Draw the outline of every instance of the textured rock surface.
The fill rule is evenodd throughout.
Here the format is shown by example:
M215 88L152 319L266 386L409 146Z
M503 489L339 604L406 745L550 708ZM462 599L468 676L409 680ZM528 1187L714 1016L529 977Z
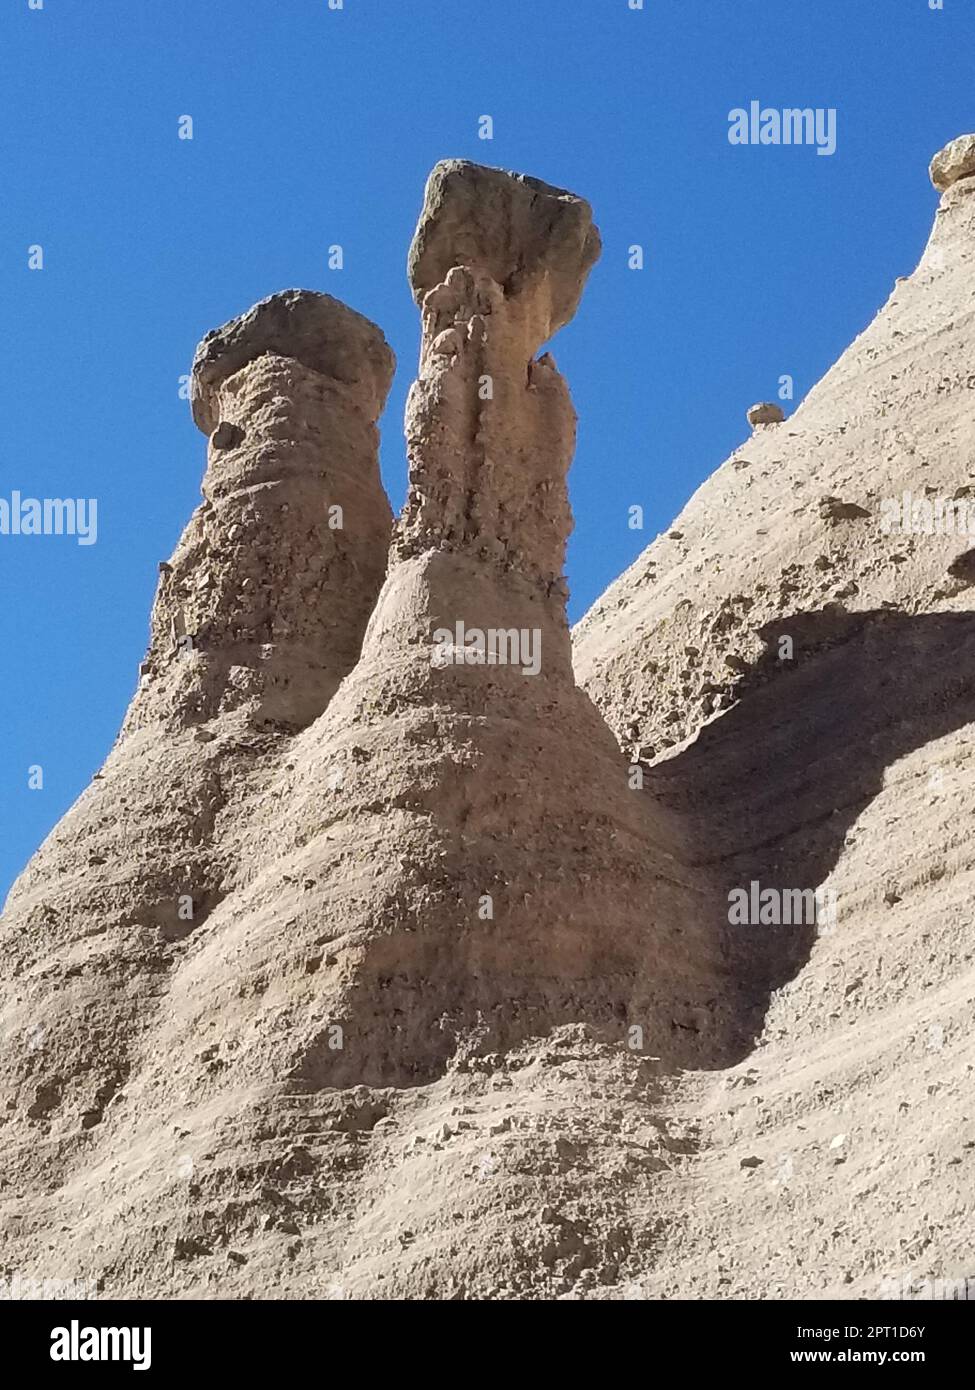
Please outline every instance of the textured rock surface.
M784 419L784 415L781 409L777 404L768 402L761 402L750 407L746 414L747 422L754 427L781 423Z
M357 658L363 631L383 577L392 516L378 477L376 421L391 383L394 359L379 330L330 296L289 290L264 301L204 339L195 358L191 386L198 423L211 433L202 502L163 572L151 622L150 647L126 729L163 718L178 725L201 722L246 706L257 718L303 728L319 714Z
M336 334L352 319L355 335L341 359L350 368L359 353L384 367L379 388L335 380L291 358L279 315L274 355L253 341L254 357L238 351L233 372L214 387L211 409L233 430L226 442L211 441L201 504L161 574L151 620L150 648L119 739L96 779L49 837L10 892L0 924L3 964L3 1054L0 1152L7 1192L35 1183L56 1185L87 1161L111 1109L120 1107L143 1048L151 1049L170 984L214 908L232 891L240 868L234 841L254 810L261 816L266 783L295 733L319 715L358 655L365 626L385 571L391 514L379 480L375 419L392 374L393 358L378 330L327 297L300 292L301 303ZM290 292L268 301L206 340L240 341L240 326L297 298Z
M883 1278L909 1273L950 1277L970 1273L975 1165L971 1020L975 1003L975 949L970 910L975 864L968 827L975 770L975 620L970 533L925 534L926 511L917 510L920 534L904 534L895 514L922 502L975 499L975 279L975 180L947 189L920 266L784 425L752 437L702 486L673 525L681 539L657 539L582 620L575 634L576 672L628 751L648 764L647 788L656 806L682 819L703 869L722 875L724 890L751 883L835 894L836 921L829 930L735 927L739 977L751 995L757 1046L745 1066L686 1078L677 1086L672 1105L700 1126L701 1154L682 1190L688 1221L646 1285L650 1291L714 1296L876 1296ZM741 1170L740 1159L755 1156L761 1166Z
M406 410L411 489L358 664L320 717L286 746L261 786L260 814L240 812L222 830L234 877L157 992L163 996L138 1042L117 1104L87 1133L76 1162L48 1202L31 1201L32 1167L13 1169L19 1250L29 1252L52 1220L67 1227L61 1247L66 1264L116 1291L322 1294L336 1279L351 1296L535 1294L561 1286L565 1263L608 1270L638 1237L621 1232L598 1169L619 1162L628 1185L658 1166L647 1141L619 1161L608 1148L591 1176L596 1255L565 1211L575 1197L577 1156L604 1145L600 1124L573 1115L585 1069L599 1061L621 1078L647 1134L645 1088L654 1069L742 1053L728 982L700 883L688 884L677 844L647 798L634 794L612 735L573 680L561 564L570 520L565 484L576 425L566 386L539 344L573 310L599 243L583 200L500 172L464 166L425 205L411 262L422 309L421 367ZM211 372L214 469L245 444L254 412L236 410L241 376L257 393L280 366L276 348L222 379L219 359ZM525 632L528 644L512 664L437 664L435 633L464 628ZM508 238L499 248L465 233L470 181L491 191L485 206ZM213 642L236 611L225 604L186 616L186 627ZM183 599L191 569L177 552L164 591ZM523 1068L526 1112L513 1114L505 1092ZM72 1106L59 1108L56 1122L70 1130L79 1120ZM520 1208L527 1220L499 1225L498 1211ZM442 278L428 284L429 257L435 247ZM106 1212L104 1183L120 1195ZM309 369L289 358L293 377Z
M409 254L409 277L418 301L444 282L453 267L474 267L501 287L509 309L520 299L531 306L536 347L573 317L588 273L600 254L601 242L586 200L530 177L459 160L444 160L434 167L427 184L424 207Z
M363 412L372 422L378 418L388 393L395 361L382 335L370 321L330 295L304 290L285 290L256 303L249 311L208 334L201 342L194 357L191 378L194 420L205 433L211 433L220 418L220 387L241 368L267 354L292 359L336 385L351 388Z
M975 180L948 188L923 263L788 422L757 430L578 626L572 663L561 566L571 518L564 484L576 426L566 386L541 345L574 311L599 245L587 203L530 179L451 161L433 171L409 263L423 326L419 368L406 411L411 490L383 574L389 517L376 479L373 426L391 366L378 332L325 297L268 300L200 346L196 408L211 443L204 501L161 579L144 678L107 768L15 885L3 918L2 1237L11 1269L93 1280L105 1296L516 1298L872 1296L890 1276L969 1274L973 1171L970 791L975 730L972 537L897 534L883 505L902 495L972 499ZM835 894L836 919L805 928L730 927L727 892L750 883ZM437 662L437 632L524 628L539 665ZM188 928L172 915L173 895L188 881L206 909ZM320 520L334 499L347 509L343 532Z
M933 158L930 168L930 176L936 188L943 192L960 179L975 176L975 134L967 134L959 137L952 141Z

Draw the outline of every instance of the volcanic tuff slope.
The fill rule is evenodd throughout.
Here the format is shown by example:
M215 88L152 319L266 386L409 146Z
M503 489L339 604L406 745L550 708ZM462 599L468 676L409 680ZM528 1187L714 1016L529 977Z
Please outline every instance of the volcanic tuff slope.
M562 575L575 419L565 384L542 345L574 314L600 243L586 202L538 181L452 160L434 169L409 260L423 336L407 413L410 496L395 529L378 480L375 427L394 365L379 329L327 296L294 290L273 297L203 340L194 365L194 417L210 439L203 501L161 577L139 689L106 766L14 885L3 916L0 1206L7 1273L91 1280L103 1296L485 1297L874 1294L883 1276L967 1274L973 1179L971 857L967 847L975 694L968 538L884 533L880 503L899 494L972 496L975 174L963 140L935 163L943 202L922 264L788 422L761 425L577 628L572 666ZM828 930L728 926L728 890L750 883L833 890L838 911ZM538 633L541 669L432 661L431 634L457 625Z

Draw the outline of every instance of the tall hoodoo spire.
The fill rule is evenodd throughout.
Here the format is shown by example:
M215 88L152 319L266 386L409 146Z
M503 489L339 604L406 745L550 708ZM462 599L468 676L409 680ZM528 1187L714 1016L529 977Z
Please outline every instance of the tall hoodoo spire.
M716 962L705 924L679 927L692 913L684 886L664 874L670 858L648 799L632 793L613 738L573 679L562 570L570 519L566 481L574 445L575 417L567 388L542 343L573 314L600 244L589 205L576 196L524 176L450 161L433 170L410 256L411 283L423 317L419 369L405 412L411 488L393 538L390 567L355 666L321 720L302 735L273 795L283 811L273 837L254 842L255 887L268 901L288 899L272 885L307 874L316 884L339 883L350 844L373 868L369 896L329 900L327 889L312 891L297 913L288 907L288 951L332 943L333 968L313 985L318 1009L307 1030L270 1027L262 1041L272 1065L319 1087L430 1081L467 1056L579 1021L618 1043L623 1019L632 1012L660 1050L688 1048L670 1019L713 998ZM505 648L454 650L443 664L435 659L434 635L503 635ZM320 1017L326 1010L355 1042L338 1051L324 1045ZM272 916L247 945L257 974L277 925Z
M196 723L242 707L256 718L302 727L319 714L358 656L362 633L384 573L391 513L379 479L377 420L390 386L395 360L378 327L330 295L292 289L269 297L204 338L194 358L191 383L194 420L209 437L204 499L162 575L151 623L151 643L130 725L165 715Z
M548 589L561 580L565 541L572 525L564 482L574 446L575 418L567 390L549 354L536 361L537 349L573 316L601 242L584 199L531 178L458 160L438 163L428 180L424 205L409 255L409 278L423 317L419 375L410 393L406 424L411 480L409 502L396 534L396 553L407 556L429 546L467 552Z
M98 1137L110 1103L134 1071L169 982L217 905L231 895L243 869L236 839L294 733L318 716L358 656L364 629L384 574L392 516L379 479L376 421L390 383L394 358L377 327L328 295L292 290L273 296L203 339L191 372L194 419L209 438L204 497L161 575L152 614L150 647L122 731L101 771L37 852L10 892L0 927L2 957L20 983L3 1009L7 1026L24 1037L43 1018L46 1044L11 1049L0 1108L23 1140L11 1150L14 1169L31 1168L39 1139L62 1142L56 1164L69 1163L81 1136ZM41 974L27 968L37 956L50 962Z

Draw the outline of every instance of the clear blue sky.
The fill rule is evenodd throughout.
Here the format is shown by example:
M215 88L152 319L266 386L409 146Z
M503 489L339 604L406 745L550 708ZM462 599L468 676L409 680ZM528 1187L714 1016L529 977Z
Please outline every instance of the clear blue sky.
M419 327L403 267L427 172L437 159L456 155L531 173L590 198L605 244L577 317L553 345L580 414L579 448L570 481L576 528L567 559L574 619L667 523L694 489L747 434L742 412L791 373L800 399L917 262L937 204L925 172L930 156L954 135L975 129L975 3L947 0L939 13L924 0L649 0L636 12L623 0L349 0L336 12L323 0L43 0L4 0L0 22L0 289L3 307L0 495L98 498L98 543L84 548L70 538L0 536L3 743L0 761L0 894L105 758L134 687L160 560L167 557L197 501L206 445L177 390L199 337L266 294L293 285L327 290L380 323L400 362L383 428L383 474L395 509L405 497L402 408L415 363ZM767 107L835 107L839 148L828 158L807 147L735 147L728 143L728 112L755 99ZM646 530L627 529L627 507L645 506ZM646 269L628 269L627 247L645 246ZM327 270L329 244L345 247L343 271ZM43 245L44 270L28 271L28 246ZM29 765L44 766L44 790L28 790ZM493 116L494 141L477 139L478 117ZM193 116L194 140L177 139L179 116Z

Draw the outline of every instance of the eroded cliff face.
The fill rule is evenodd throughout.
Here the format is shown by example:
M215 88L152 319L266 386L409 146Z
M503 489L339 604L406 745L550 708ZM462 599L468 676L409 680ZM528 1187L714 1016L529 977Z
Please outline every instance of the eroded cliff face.
M61 1277L90 1279L107 1296L506 1298L868 1294L903 1269L955 1275L971 1223L971 946L965 764L972 738L969 538L898 535L881 527L881 504L904 491L966 497L970 481L975 179L964 139L937 158L931 175L946 191L922 265L789 421L753 409L754 434L584 620L570 645L562 575L576 416L546 343L575 313L600 244L587 202L537 180L452 160L433 170L408 261L423 337L405 418L411 487L395 528L377 478L375 428L393 366L379 330L326 295L275 295L203 341L194 364L194 416L210 440L204 500L161 577L140 686L105 770L26 869L4 911L3 1231L13 1268L30 1273L53 1244ZM727 893L754 880L778 890L826 889L836 914L798 929L731 926Z
M944 190L930 240L915 274L898 282L885 308L786 422L759 427L696 494L673 524L587 614L575 633L576 671L630 756L643 760L653 804L682 823L702 869L720 876L725 895L754 882L776 891L819 889L825 910L820 926L731 926L734 970L748 992L758 1047L737 1072L687 1079L675 1104L703 1118L698 1194L683 1234L647 1287L719 1296L767 1294L876 1296L885 1277L968 1274L975 1142L971 1102L975 947L969 910L975 865L969 832L975 704L974 532L956 506L975 498L975 165L968 136L934 159L931 178ZM716 1253L707 1267L698 1258L711 1241ZM733 1213L734 1240L720 1233Z

